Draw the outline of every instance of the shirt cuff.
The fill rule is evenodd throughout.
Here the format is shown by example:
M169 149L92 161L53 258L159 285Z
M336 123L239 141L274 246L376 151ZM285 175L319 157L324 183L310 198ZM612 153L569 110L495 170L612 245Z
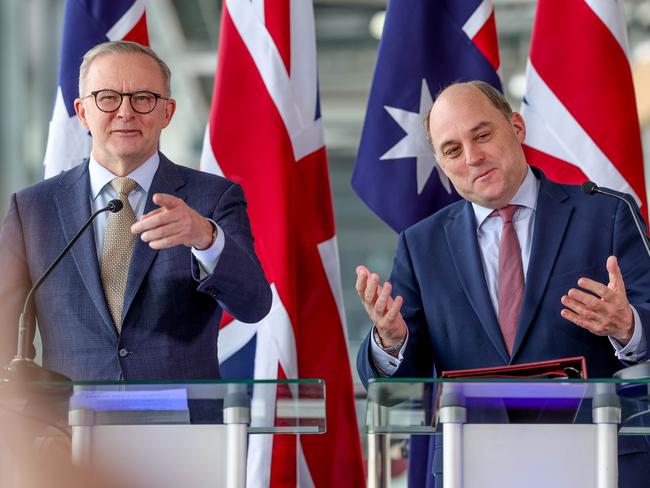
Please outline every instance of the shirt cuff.
M193 246L191 250L199 265L200 279L202 280L214 272L225 245L225 237L223 231L219 225L211 219L207 219L214 225L217 231L217 237L210 247L203 250L197 250Z
M619 343L616 339L609 337L610 342L614 348L616 356L622 361L631 362L636 362L644 360L647 356L647 342L643 330L639 314L633 306L631 306L634 319L634 328L633 335L628 344L624 346Z
M370 337L371 349L371 360L375 368L380 374L382 376L388 377L393 375L403 360L403 354L408 341L408 329L406 337L397 357L392 356L383 350L379 344L375 341L374 336L375 327L373 326Z

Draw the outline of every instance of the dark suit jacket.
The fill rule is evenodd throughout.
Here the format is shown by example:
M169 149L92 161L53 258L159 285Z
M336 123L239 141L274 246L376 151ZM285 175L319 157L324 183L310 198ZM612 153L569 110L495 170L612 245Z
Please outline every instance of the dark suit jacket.
M182 246L156 251L137 238L128 274L121 335L117 333L107 306L101 282L93 228L88 229L35 295L35 307L42 339L44 366L64 374L73 379L135 380L220 378L217 356L218 327L223 309L243 322L258 322L270 309L271 291L255 253L243 192L238 185L224 178L176 165L160 154L160 163L149 192L145 212L156 208L150 198L158 192L176 195L201 214L216 221L225 233L225 247L214 272L201 282L197 263L189 248ZM5 364L15 352L17 319L28 290L91 214L88 162L14 194L0 234L0 307L1 359Z
M462 201L449 206L408 229L400 236L392 273L393 296L400 295L404 298L402 313L409 329L409 337L403 360L393 377L430 377L441 371L513 364L572 356L585 356L589 377L608 377L625 365L617 359L608 338L594 335L562 318L560 298L584 276L607 284L608 278L605 263L609 254L618 256L630 303L638 310L646 338L650 337L650 263L627 206L618 200L600 195L590 196L583 194L578 186L560 185L547 180L539 170L533 170L541 181L535 218L532 248L526 279L525 295L512 356L508 355L488 292L478 246L474 213L470 203ZM363 383L378 375L370 359L370 339L368 335L360 349L357 360L358 371Z
M537 171L541 182L535 218L532 249L526 279L526 290L512 356L508 355L488 292L477 241L475 217L470 203L463 201L451 205L405 231L400 237L391 277L393 296L400 295L404 298L402 313L409 328L409 337L403 361L394 376L401 377L430 377L439 371L502 365L579 355L586 356L589 377L608 377L625 365L617 360L608 338L597 336L567 321L560 316L560 299L583 275L607 284L606 260L609 255L618 256L630 302L639 313L646 337L650 336L650 262L625 203L600 195L586 196L577 186L559 185L550 181ZM370 361L370 339L369 335L358 353L358 370L363 381L378 375Z

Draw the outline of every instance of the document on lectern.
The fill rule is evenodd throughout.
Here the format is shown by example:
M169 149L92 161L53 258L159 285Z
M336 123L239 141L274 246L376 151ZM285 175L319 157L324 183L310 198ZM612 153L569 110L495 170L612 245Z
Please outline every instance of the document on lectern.
M563 358L534 362L492 367L446 371L442 372L441 377L446 378L477 378L512 379L521 378L558 379L587 378L587 370L585 358L581 356L575 357Z
M448 371L443 371L441 377L455 381L441 385L437 388L432 426L437 426L439 408L445 404L446 398L457 403L461 396L469 416L482 423L572 423L579 413L587 386L581 382L571 382L566 380L588 378L585 358L581 356L529 363L494 367ZM530 380L535 383L526 384L519 381L508 381L508 380Z

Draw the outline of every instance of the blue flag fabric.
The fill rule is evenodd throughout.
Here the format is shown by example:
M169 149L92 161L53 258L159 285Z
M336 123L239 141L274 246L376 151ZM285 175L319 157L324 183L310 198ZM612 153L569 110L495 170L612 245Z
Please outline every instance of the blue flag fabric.
M113 0L109 2L88 0L84 1L67 1L65 5L59 81L68 114L74 116L74 101L78 94L79 69L84 53L99 43L108 41L107 33L111 28L133 5L134 0Z
M431 104L432 97L442 88L455 81L484 80L501 90L500 79L491 64L463 30L463 26L482 4L482 0L393 0L389 2L363 129L352 181L352 186L365 203L398 233L459 198L449 181L439 168L424 135L423 120Z
M61 56L58 85L54 97L52 117L49 129L47 146L43 164L45 178L51 177L80 163L89 156L91 149L91 136L75 115L74 102L79 95L78 86L79 70L83 56L89 49L102 42L127 38L148 45L148 37L144 21L146 0L67 0L65 4L61 50Z

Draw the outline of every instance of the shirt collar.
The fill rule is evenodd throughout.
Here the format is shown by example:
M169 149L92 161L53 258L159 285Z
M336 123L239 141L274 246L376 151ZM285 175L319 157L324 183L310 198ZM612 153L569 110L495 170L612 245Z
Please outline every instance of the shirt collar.
M527 173L522 183L514 196L510 202L510 204L517 205L529 208L534 211L536 208L537 198L539 190L540 182L535 176L530 167L528 165ZM473 209L476 217L477 228L481 226L486 219L491 215L494 209L482 206L472 202Z
M91 154L89 162L89 173L92 199L95 200L107 184L109 184L117 176L103 166ZM160 160L159 153L155 152L152 156L130 173L127 176L133 179L144 192L148 193L152 183L155 174L158 168Z

